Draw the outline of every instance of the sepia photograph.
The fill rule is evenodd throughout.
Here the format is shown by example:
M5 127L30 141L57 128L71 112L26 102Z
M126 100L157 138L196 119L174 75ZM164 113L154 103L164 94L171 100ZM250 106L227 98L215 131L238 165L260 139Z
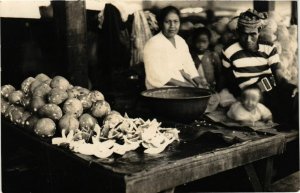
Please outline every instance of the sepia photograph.
M6 193L189 193L212 192L300 192L299 149L299 77L298 0L111 0L0 0L1 116L1 192Z

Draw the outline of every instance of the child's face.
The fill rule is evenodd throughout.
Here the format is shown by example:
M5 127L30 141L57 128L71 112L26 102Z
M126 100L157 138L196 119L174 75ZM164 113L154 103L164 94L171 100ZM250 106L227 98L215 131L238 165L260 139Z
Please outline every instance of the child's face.
M257 106L258 102L259 104L260 97L260 93L258 89L251 89L244 91L244 98L243 96L241 103L242 101L242 104L246 110L250 111L254 110Z
M208 49L209 44L209 40L208 36L204 34L200 34L196 39L195 45L197 50L201 52L202 52Z

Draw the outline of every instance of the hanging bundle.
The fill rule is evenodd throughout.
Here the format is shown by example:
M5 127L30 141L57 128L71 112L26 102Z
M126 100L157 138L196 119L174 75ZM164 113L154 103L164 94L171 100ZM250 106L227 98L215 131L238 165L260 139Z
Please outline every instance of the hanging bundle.
M143 11L138 11L134 13L134 18L132 30L132 36L131 34L132 39L132 43L131 52L132 53L131 58L130 65L133 66L139 64L143 62L143 50L146 43L152 36L152 34L147 20Z

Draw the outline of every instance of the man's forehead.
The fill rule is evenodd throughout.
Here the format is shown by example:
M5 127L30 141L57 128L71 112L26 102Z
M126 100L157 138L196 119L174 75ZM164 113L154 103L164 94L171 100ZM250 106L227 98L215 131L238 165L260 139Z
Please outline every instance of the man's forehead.
M254 27L240 27L239 30L240 32L249 34L252 33L258 33L258 28Z

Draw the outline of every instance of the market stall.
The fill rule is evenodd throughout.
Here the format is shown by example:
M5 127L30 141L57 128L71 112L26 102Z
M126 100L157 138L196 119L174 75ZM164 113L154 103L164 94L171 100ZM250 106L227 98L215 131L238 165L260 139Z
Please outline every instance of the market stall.
M244 167L246 172L255 191L267 190L272 179L273 157L283 153L287 143L298 138L298 130L278 132L275 128L265 127L259 130L255 130L250 127L231 127L216 122L208 117L199 117L196 121L185 124L167 119L163 116L154 115L146 108L138 108L130 114L141 118L130 119L126 113L123 117L115 111L111 111L108 103L104 101L104 96L98 91L92 91L78 86L72 87L64 77L57 76L52 79L41 73L34 78L30 77L23 81L21 90L15 91L13 86L9 85L3 86L1 107L2 113L2 128L4 152L10 151L10 138L15 138L14 146L20 146L32 152L39 161L39 165L46 172L44 177L49 180L49 192L57 192L61 188L69 188L69 183L74 184L76 180L85 181L80 188L76 187L76 190L103 191L103 186L93 186L98 179L105 184L106 192L158 192L169 189L173 191L174 187L228 170L238 167ZM266 159L266 166L264 174L264 181L260 181L252 164L256 161ZM74 166L89 177L73 174ZM162 126L157 120L152 118L154 116L163 122ZM29 93L26 98L21 97L22 93Z
M42 164L48 172L44 176L48 177L50 181L48 189L54 192L62 191L71 184L74 183L72 175L72 165L76 165L76 172L84 172L85 175L76 176L82 180L82 186L74 188L78 191L86 190L90 192L97 191L114 192L118 191L123 192L158 192L176 187L180 185L240 166L245 167L255 191L260 191L267 190L271 182L272 170L272 165L267 166L265 170L265 180L260 182L254 169L252 163L262 159L268 159L268 164L272 164L272 157L277 155L283 153L286 142L298 136L298 133L293 131L287 132L266 133L262 132L258 134L237 131L233 135L233 131L222 128L215 129L202 127L203 126L177 124L178 128L182 127L182 140L180 144L173 144L162 153L158 155L151 156L138 151L129 152L122 157L116 156L106 159L101 159L91 156L83 155L79 153L74 154L68 150L51 145L49 141L33 135L22 129L3 120L3 133L6 137L6 132L17 138L22 138L19 142L24 147L29 147L33 152L45 158ZM212 143L207 145L205 140L201 141L201 136L206 132L215 132L221 134L223 133L224 137L234 137L239 135L244 137L241 141L231 145L225 143L216 145ZM199 134L199 138L190 138ZM68 182L64 181L67 178L71 180Z
M291 13L281 16L276 10L276 2L238 2L232 7L221 7L213 2L176 2L182 16L179 34L187 44L186 50L190 51L199 74L199 65L203 65L206 79L201 88L157 88L149 89L145 83L144 47L149 40L159 32L158 14L161 8L169 5L167 1L161 2L135 2L129 6L113 1L105 2L63 2L54 2L40 8L43 24L36 21L25 21L31 41L23 40L19 50L22 57L12 57L14 48L19 46L12 43L14 36L6 34L7 39L3 47L5 80L1 87L1 127L4 173L4 189L9 192L14 192L13 186L6 182L15 180L11 171L21 171L30 163L28 167L36 184L29 183L27 192L126 192L131 193L172 192L186 184L237 169L243 170L251 187L247 191L267 191L282 167L282 163L276 163L278 158L286 155L287 148L299 141L298 115L292 114L290 124L279 124L273 121L272 113L266 109L266 120L262 114L255 121L249 112L238 113L233 107L235 103L243 107L242 99L230 93L228 89L221 89L222 80L219 76L221 61L224 65L225 50L230 42L237 39L237 17L247 5L268 13L264 14L248 11L256 17L263 19L260 40L275 44L264 44L265 52L261 51L254 57L272 58L272 53L267 46L273 46L281 75L289 86L298 87L298 57L297 26L294 3L290 2ZM202 55L193 53L195 41L202 38L208 40L207 51ZM184 74L184 80L196 87L200 85L188 74ZM42 31L40 37L36 39L32 33L31 24ZM297 169L298 157L289 157L292 170ZM51 31L41 30L46 20L51 23ZM250 117L250 121L246 122L236 119L241 114ZM49 48L47 41L41 36L51 34L52 41ZM256 97L257 103L262 95L251 90L248 94ZM292 100L293 112L298 110L298 100ZM97 8L87 14L87 7L91 8L97 4ZM5 26L14 26L7 18ZM27 155L17 159L19 151ZM205 36L197 39L194 34L199 33ZM19 64L18 69L13 69L10 64ZM11 79L12 74L17 75L16 81ZM15 161L20 164L26 166L14 166ZM42 65L37 65L41 61L47 61ZM266 82L265 89L270 89ZM240 73L246 72L244 67ZM256 72L263 68L257 67Z

